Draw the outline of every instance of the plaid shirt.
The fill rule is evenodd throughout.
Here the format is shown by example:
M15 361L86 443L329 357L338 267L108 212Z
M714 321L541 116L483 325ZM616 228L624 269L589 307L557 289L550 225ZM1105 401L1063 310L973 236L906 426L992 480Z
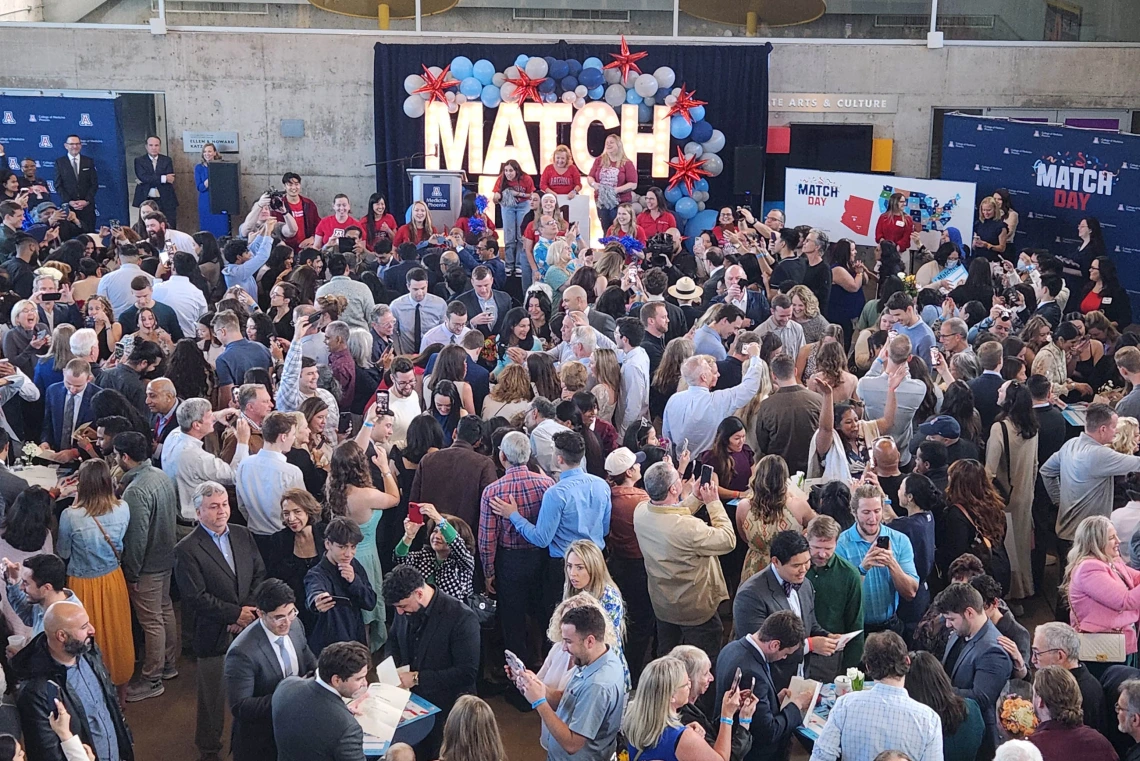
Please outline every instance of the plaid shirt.
M478 547L485 576L492 579L495 575L494 563L497 548L502 547L510 549L533 549L534 545L528 542L509 521L496 516L491 509L491 498L505 499L509 496L514 496L521 516L533 524L537 520L543 497L548 488L554 485L554 480L543 474L532 473L526 466L513 466L508 468L504 476L485 488L480 501L480 513L478 537Z

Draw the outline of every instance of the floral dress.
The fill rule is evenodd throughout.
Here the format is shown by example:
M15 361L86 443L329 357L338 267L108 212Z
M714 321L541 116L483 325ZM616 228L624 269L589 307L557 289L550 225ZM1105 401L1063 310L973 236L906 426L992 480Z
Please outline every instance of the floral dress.
M742 519L743 534L748 548L741 575L741 583L762 570L770 563L770 543L777 533L787 530L800 530L800 523L786 505L774 524L765 524L753 516L750 509Z
M625 655L621 635L621 626L624 616L624 603L618 591L614 586L607 584L599 601L610 618L618 638L617 651L622 663L626 689L627 693L631 688L630 674Z

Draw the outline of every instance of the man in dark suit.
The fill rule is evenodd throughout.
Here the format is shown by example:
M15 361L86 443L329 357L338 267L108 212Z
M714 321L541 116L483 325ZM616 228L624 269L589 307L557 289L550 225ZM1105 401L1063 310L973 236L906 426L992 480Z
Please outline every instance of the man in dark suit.
M762 339L753 331L743 331L737 335L732 344L725 359L716 362L718 374L717 382L713 390L719 390L733 388L741 384L743 371L743 363L749 358L745 348L749 343L760 344Z
M0 426L0 498L3 498L5 505L12 505L16 499L21 493L29 488L28 482L11 471L7 466L10 447L12 439L4 429Z
M153 379L147 384L145 394L145 405L150 413L150 420L154 436L153 440L160 453L162 445L170 434L178 428L177 411L182 402L177 396L176 390L173 384L168 378L161 377Z
M984 606L980 593L968 584L956 583L946 588L935 598L934 605L945 618L947 626L952 630L942 662L956 692L964 698L973 698L981 709L986 729L979 757L987 758L992 756L994 744L996 719L995 704L1012 672L1012 660L997 640L1000 635L983 610Z
M1068 437L1068 426L1060 410L1049 401L1052 391L1051 383L1045 376L1037 374L1029 377L1026 384L1032 396L1035 414L1038 422L1038 463L1044 463L1063 446ZM1041 476L1036 474L1034 500L1032 509L1034 520L1034 544L1031 554L1031 566L1035 588L1040 588L1043 583L1047 553L1055 550L1056 537L1055 528L1058 508L1053 502Z
M759 630L770 615L783 610L791 610L799 615L807 636L808 653L816 653L822 656L832 655L840 635L827 632L818 622L815 615L815 594L811 582L805 579L811 564L811 558L807 539L799 531L782 531L775 536L770 544L771 564L740 585L733 606L734 627L738 635ZM809 657L801 647L795 653L771 666L772 679L777 691L787 688L793 675L805 676L809 665Z
M79 220L85 232L93 232L97 230L96 223L95 198L98 188L98 177L94 160L87 156L81 155L82 143L78 135L71 135L66 138L65 145L68 154L55 160L55 187L63 204L69 204Z
M265 567L251 533L245 527L227 525L231 512L225 487L215 481L204 481L195 490L192 498L199 526L176 545L174 572L184 605L194 610L193 649L197 658L197 717L195 742L202 761L216 761L221 754L225 705L224 656L234 637L257 619L254 591L265 578Z
M1005 381L1001 374L1005 349L999 341L986 342L975 351L983 373L968 383L974 396L975 407L981 419L983 437L988 437L991 427L998 412L998 392Z
M46 324L50 331L62 324L70 324L78 329L84 326L83 318L70 293L69 287L65 286L61 289L60 282L50 275L36 276L32 299L37 304L40 321ZM52 301L44 298L45 294L60 294L57 300Z
M747 289L747 279L744 272L744 268L739 265L732 265L727 268L725 276L726 292L711 299L712 303L730 303L740 308L744 312L746 320L745 328L755 329L765 322L771 315L771 306L766 294L762 291Z
M389 644L397 666L408 665L409 671L400 674L401 686L439 707L441 712L432 731L419 748L421 758L436 758L448 712L461 695L474 693L479 660L479 624L473 611L463 602L428 585L420 571L413 566L400 565L385 577L382 588L385 603L395 608L398 615L392 629Z
M94 414L91 409L91 398L102 389L92 382L90 364L84 360L72 359L64 368L63 381L53 384L47 389L41 441L54 451L58 452L72 449L72 434L80 426L94 421Z
M304 679L294 676L285 679L273 693L271 704L273 732L277 747L276 761L364 761L363 730L343 699L356 699L367 690L367 673L371 664L368 648L359 642L339 642L322 650L315 679Z
M178 202L173 184L175 179L173 163L170 157L161 153L161 140L155 136L149 136L146 141L146 155L137 157L134 161L134 171L137 181L134 193L133 206L138 207L147 199L157 200L160 211L166 216L168 225L171 229L177 229L177 214Z
M406 275L413 269L420 267L419 253L415 245L411 243L403 243L395 251L399 261L393 264L384 272L383 279L385 286L393 298L407 294Z
M616 328L616 323L613 317L603 312L589 308L586 292L581 286L572 285L566 287L563 292L562 304L564 312L568 313L577 311L586 314L589 325L612 341Z
M812 695L808 693L792 695L792 701L781 709L779 692L773 682L772 666L802 649L806 632L800 618L792 611L786 610L769 615L759 630L732 642L722 649L717 659L715 683L717 687L716 705L720 705L725 692L733 685L737 669L741 672L740 687L751 689L758 702L751 726L753 745L743 761L780 761L788 757L789 741L810 708Z
M226 691L233 718L231 748L235 761L253 761L276 758L271 706L273 693L284 679L294 676L306 676L316 668L316 661L307 644L303 625L299 618L294 594L288 583L271 578L263 582L256 591L258 621L245 629L234 639L226 653L224 667Z
M456 299L467 307L468 325L478 330L485 336L497 335L502 331L506 314L512 306L511 297L505 292L493 289L494 280L492 272L488 267L481 265L474 268L471 279L472 288L460 294Z

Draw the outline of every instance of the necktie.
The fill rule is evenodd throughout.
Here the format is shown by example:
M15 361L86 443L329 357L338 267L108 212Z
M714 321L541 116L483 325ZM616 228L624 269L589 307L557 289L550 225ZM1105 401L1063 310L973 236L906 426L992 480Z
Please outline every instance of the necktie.
M78 179L79 171L79 156L77 155L72 157L72 161L71 161L75 175Z
M69 393L65 402L63 414L63 422L59 447L61 450L70 448L70 444L74 428L75 408L77 398L76 394Z
M422 328L421 305L417 304L415 308L414 324L413 331L414 341L413 352L419 352L422 338Z
M782 585L785 595L789 597L796 591L800 588L801 584L796 584L786 581L782 581Z
M279 636L276 641L284 666L284 676L287 677L293 675L293 665L287 648L285 642L285 636Z

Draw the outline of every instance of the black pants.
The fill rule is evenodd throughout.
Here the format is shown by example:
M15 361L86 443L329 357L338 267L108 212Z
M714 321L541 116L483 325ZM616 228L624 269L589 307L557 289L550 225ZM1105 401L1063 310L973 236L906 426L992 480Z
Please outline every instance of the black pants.
M1056 543L1058 555L1058 572L1059 584L1063 582L1067 566L1067 560L1070 549L1071 550L1073 542L1057 538ZM1055 608L1056 619L1060 621L1069 621L1069 606L1067 596L1059 594Z
M547 556L543 585L544 591L543 596L544 610L543 623L548 622L553 615L555 608L563 600L565 581L565 557Z
M655 637L657 622L647 588L647 577L643 559L616 558L611 556L608 561L608 567L616 585L621 590L625 605L626 641L624 650L629 668L632 684L636 687Z
M1058 552L1058 559L1062 566L1066 560L1059 555L1055 530L1057 514L1057 507L1052 503L1042 479L1037 476L1032 511L1034 526L1034 546L1031 551L1031 571L1035 590L1043 594L1046 561L1048 552Z
M498 618L501 626L504 646L519 656L529 668L541 662L542 657L532 651L527 633L526 617L531 616L538 620L540 628L545 626L550 616L542 617L545 609L541 585L537 581L543 578L543 573L549 557L547 550L539 548L511 549L499 547L496 552L495 567L496 577L495 582L498 604Z

